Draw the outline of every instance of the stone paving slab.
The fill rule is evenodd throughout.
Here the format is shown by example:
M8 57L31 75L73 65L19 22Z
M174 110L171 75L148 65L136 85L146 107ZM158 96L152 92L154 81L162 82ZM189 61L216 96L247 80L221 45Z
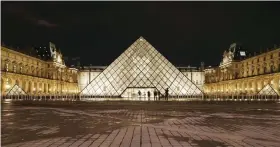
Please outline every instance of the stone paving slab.
M217 110L217 112L209 112L200 110L194 111L186 111L179 109L154 111L148 110L143 104L143 109L137 110L122 109L103 110L71 109L67 108L21 107L13 107L3 108L3 110L7 109L10 111L2 111L2 137L1 135L2 142L1 146L14 147L97 147L200 147L227 147L231 146L238 147L246 147L250 146L257 147L280 147L280 106L275 107L269 112L260 113L255 111L241 112L234 110L230 112L225 112L226 109Z

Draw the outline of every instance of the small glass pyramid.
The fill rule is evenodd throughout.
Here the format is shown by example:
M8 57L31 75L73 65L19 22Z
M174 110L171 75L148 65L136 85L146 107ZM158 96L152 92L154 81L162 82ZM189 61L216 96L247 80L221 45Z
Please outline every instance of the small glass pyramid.
M101 73L94 79L82 90L80 94L86 96L120 96L128 87L143 88L148 87L152 87L158 90L161 94L165 94L165 89L168 88L170 96L202 96L203 94L201 90L184 75L173 65L161 54L149 43L142 37L140 37Z
M7 96L24 95L26 95L26 92L16 84L10 89L10 90L7 94Z
M278 94L277 93L270 84L266 84L268 85L264 86L264 88L259 91L258 95L273 95L277 96Z

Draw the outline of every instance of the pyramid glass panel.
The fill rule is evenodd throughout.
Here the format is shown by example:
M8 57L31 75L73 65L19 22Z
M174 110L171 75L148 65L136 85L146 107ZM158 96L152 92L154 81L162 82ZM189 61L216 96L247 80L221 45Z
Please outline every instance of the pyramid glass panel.
M263 89L259 91L258 95L273 95L277 96L278 94L277 93L270 84L267 84Z
M21 88L17 85L14 85L11 89L7 94L8 96L17 95L26 95L26 92Z
M100 74L94 79L81 91L81 95L106 96L121 96L124 94L125 96L130 95L138 95L133 93L128 94L126 89L130 89L129 92L136 91L142 88L156 90L160 91L163 95L168 87L170 96L180 96L199 95L203 95L202 91L185 76L173 65L162 55L149 43L142 37L139 38L115 60ZM133 88L138 89L133 91Z

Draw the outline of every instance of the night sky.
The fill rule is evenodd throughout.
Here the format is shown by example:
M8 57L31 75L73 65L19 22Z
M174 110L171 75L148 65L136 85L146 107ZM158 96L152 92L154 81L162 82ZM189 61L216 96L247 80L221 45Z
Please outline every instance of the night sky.
M207 65L218 65L222 59L223 51L228 49L231 43L236 42L242 43L245 48L251 52L259 52L262 47L264 49L273 47L275 44L280 45L280 2L2 2L1 17L1 39L4 44L22 47L22 48L42 43L53 42L60 48L64 56L76 57L80 56L82 64L87 65L108 65L126 49L137 39L142 36L175 65L178 66L188 66L186 65L198 66L203 61Z

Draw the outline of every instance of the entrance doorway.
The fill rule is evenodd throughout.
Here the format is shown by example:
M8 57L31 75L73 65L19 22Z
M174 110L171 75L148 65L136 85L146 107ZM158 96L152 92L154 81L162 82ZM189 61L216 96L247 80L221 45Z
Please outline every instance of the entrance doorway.
M133 100L133 99L138 100L149 100L148 93L149 91L150 93L150 99L151 101L154 97L154 91L158 90L154 87L129 87L122 93L121 97L125 98L129 98Z

